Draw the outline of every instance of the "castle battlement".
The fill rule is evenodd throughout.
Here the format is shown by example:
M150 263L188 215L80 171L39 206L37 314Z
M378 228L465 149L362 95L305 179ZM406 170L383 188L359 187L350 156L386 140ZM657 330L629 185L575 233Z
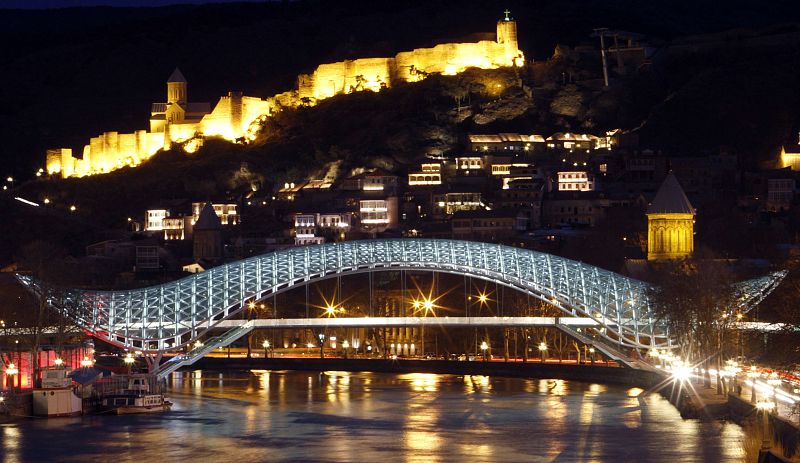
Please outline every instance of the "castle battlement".
M220 137L230 141L251 139L255 131L253 127L271 114L277 108L310 105L327 98L356 91L379 91L401 82L413 82L421 80L430 74L455 75L471 67L486 69L522 65L525 57L518 47L516 22L507 15L497 23L496 41L487 40L471 43L450 43L398 53L393 57L366 58L319 65L311 74L298 75L297 88L265 99L245 96L240 92L231 92L221 97L212 109L209 103L188 102L188 81L177 68L167 80L167 101L151 104L150 131L140 130L125 135L111 130L93 138L83 149L81 158L74 158L70 147L47 150L46 169L49 174L65 177L82 176L106 173L125 166L135 167L152 156L161 149L169 149L172 144L192 141L187 147L187 151L194 151L204 137Z

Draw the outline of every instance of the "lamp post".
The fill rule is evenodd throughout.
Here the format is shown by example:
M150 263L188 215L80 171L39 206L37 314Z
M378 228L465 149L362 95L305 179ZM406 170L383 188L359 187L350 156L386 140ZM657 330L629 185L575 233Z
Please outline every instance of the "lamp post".
M547 344L545 342L541 342L538 347L538 348L540 352L541 363L544 363L544 359L548 348Z
M591 358L591 364L594 365L595 361L595 349L594 347L590 347L589 349L589 353L591 354L590 360Z
M772 388L772 398L775 405L777 408L777 398L776 400L777 387L782 383L776 372L773 371L767 380L767 382Z
M323 333L319 333L318 338L319 338L320 354L320 358L324 360L324 346L325 334Z
M770 440L768 434L768 422L769 418L768 417L769 413L773 410L774 406L774 402L767 400L762 400L757 403L756 407L762 414L763 429L762 430L763 436L761 448L759 453L761 454L765 453L769 451L770 445ZM758 460L761 461L761 458Z
M747 376L751 381L750 385L751 387L751 398L750 400L752 404L756 405L756 379L760 376L755 366L752 366L749 372L747 372Z
M135 361L135 360L132 355L133 354L127 353L123 360L128 370L128 374L130 375L132 371L132 367Z
M480 346L481 350L482 350L483 360L486 361L488 360L487 353L488 345L486 341L483 341Z
M350 344L348 340L344 340L342 343L342 346L344 354L344 358L347 359L348 357L348 350L350 346Z
M264 358L267 358L268 356L268 350L270 347L270 345L269 340L264 340L263 344L262 345L264 349Z
M15 377L19 372L18 368L16 367L14 363L9 363L6 368L6 374L9 378L10 376L11 389L13 390L15 386L14 379L15 381Z

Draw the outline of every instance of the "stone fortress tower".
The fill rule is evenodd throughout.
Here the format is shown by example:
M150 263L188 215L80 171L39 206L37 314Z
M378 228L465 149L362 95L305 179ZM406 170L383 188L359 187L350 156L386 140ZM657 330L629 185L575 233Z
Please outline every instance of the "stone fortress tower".
M693 243L694 239L693 225L696 212L686 196L676 177L670 172L660 187L652 203L648 206L646 214L648 219L648 244L647 261L683 259L691 257L694 249Z
M497 43L503 46L506 61L512 63L517 66L521 66L523 64L518 46L517 31L516 21L511 18L509 10L505 10L503 19L499 20L497 24Z

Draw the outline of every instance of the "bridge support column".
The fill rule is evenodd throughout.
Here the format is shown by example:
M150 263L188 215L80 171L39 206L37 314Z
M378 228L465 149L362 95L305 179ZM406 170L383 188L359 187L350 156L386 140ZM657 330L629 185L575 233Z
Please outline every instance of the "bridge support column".
M157 373L160 367L160 363L164 352L159 352L154 355L143 355L150 374L154 374Z

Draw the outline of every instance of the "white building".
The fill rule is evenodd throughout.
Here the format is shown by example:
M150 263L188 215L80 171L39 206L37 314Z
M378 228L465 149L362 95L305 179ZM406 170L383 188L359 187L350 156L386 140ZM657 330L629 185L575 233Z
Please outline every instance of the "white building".
M568 172L558 172L558 191L594 191L595 187L594 181L586 171L570 171Z
M363 228L380 231L396 227L398 220L398 212L397 197L387 197L376 199L363 199L359 201L359 209L360 221Z
M222 225L238 225L240 221L237 204L233 203L212 203L212 206ZM192 202L192 222L195 223L198 219L205 202Z
M433 186L442 184L441 164L437 163L430 163L426 164L421 164L421 169L417 172L410 172L408 175L408 182L409 186Z
M169 210L165 209L150 209L146 211L145 222L145 231L163 231L163 222L165 218L169 215Z
M352 213L348 212L341 213L298 213L294 215L294 227L295 245L321 244L326 241L325 237L319 235L326 233L329 235L333 235L338 239L344 239L346 234L351 230L352 224Z

